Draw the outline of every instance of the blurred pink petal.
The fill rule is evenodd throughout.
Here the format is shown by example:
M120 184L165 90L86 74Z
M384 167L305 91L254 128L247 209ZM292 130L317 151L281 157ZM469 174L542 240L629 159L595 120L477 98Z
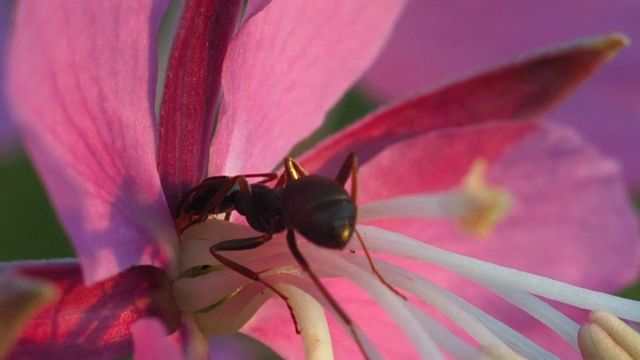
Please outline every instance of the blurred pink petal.
M136 360L180 360L184 359L181 349L168 335L165 325L157 319L149 318L145 318L137 321L131 328L133 337L134 347L133 355Z
M577 42L532 54L512 63L448 84L377 112L321 143L301 160L310 171L332 175L349 152L357 152L360 162L364 163L387 145L437 129L463 126L491 121L509 121L527 119L539 116L565 97L584 81L624 45L625 39L615 36L606 36Z
M225 60L222 79L224 96L220 117L213 140L209 171L209 175L262 172L279 163L295 144L320 126L327 112L373 61L404 2L399 0L384 1L316 2L273 2L245 23L232 42Z
M10 117L9 111L6 102L6 97L4 93L4 89L0 88L0 160L4 154L15 150L18 146L18 137L15 129ZM0 0L0 84L5 84L6 50L8 45L9 29L11 22L11 8L9 0Z
M112 278L88 287L83 284L83 278L79 264L74 261L57 261L51 262L13 263L3 265L2 270L52 282L61 294L60 299L44 309L29 323L16 346L11 353L10 358L39 358L46 354L48 359L67 359L70 353L81 358L109 359L130 354L132 350L130 326L140 318L152 316L159 317L175 331L181 315L175 311L176 307L172 298L172 283L162 270L149 266L142 266L131 268Z
M220 90L220 81L223 59L237 22L237 18L241 4L236 0L210 1L199 1L193 0L185 3L179 26L167 69L160 119L158 167L164 190L170 209L174 209L181 196L199 183L205 176L215 112Z
M167 2L121 3L46 1L24 1L19 3L9 61L8 91L14 106L16 118L24 136L25 144L44 182L60 220L70 236L82 265L85 282L91 283L107 278L133 265L148 264L164 267L169 263L177 241L156 169L155 142L154 97L156 81L156 38L159 21Z
M605 3L570 1L559 4L553 1L527 1L514 3L493 0L482 4L442 3L416 1L410 2L387 47L363 80L364 88L381 99L393 99L405 96L459 74L477 70L520 54L528 49L543 47L575 38L616 31L626 34L634 41L640 40L640 6L636 3L619 0ZM640 150L638 139L640 132L640 72L636 66L640 58L640 48L634 45L620 54L615 60L572 97L549 115L550 119L572 125L606 153L623 161L625 174L632 186L640 186L640 163L634 157Z

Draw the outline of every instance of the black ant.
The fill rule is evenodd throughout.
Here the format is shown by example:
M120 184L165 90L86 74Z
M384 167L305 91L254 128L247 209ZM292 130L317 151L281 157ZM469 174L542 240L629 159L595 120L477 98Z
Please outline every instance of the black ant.
M264 235L253 237L227 240L213 245L210 249L211 255L222 264L254 281L261 282L287 303L296 327L296 332L300 332L286 296L260 277L258 273L223 256L218 252L253 249L262 245L271 239L273 234L285 231L289 249L300 266L305 271L340 317L349 327L360 349L366 354L350 318L320 281L300 251L296 242L295 232L299 233L307 239L319 246L334 249L344 249L355 232L372 269L382 283L405 300L407 299L388 283L384 279L377 270L361 237L355 228L357 213L357 157L352 153L347 158L341 167L335 180L319 175L310 175L294 159L287 157L284 161L284 173L273 188L264 185L278 177L275 173L252 174L233 176L219 176L208 178L184 195L178 204L176 215L178 229L183 232L187 227L205 221L209 215L226 214L227 221L232 211L236 211L245 217L250 226ZM344 188L350 174L352 179L351 196ZM256 184L249 184L247 178L265 178Z

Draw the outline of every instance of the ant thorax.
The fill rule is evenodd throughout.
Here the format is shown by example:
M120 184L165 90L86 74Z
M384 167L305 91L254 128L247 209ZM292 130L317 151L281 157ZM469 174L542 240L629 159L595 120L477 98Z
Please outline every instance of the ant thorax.
M246 217L247 221L252 228L258 231L265 233L272 234L281 232L285 230L285 226L282 216L282 212L281 196L283 188L277 188L273 189L263 184L253 184L250 193L240 192L237 196L235 206L238 213Z

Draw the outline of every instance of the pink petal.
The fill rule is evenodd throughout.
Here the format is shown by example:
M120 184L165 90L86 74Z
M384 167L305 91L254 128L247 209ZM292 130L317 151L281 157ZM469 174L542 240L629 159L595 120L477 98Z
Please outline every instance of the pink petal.
M158 168L167 200L171 209L174 209L181 196L200 182L205 174L214 122L214 111L218 101L222 65L225 53L236 25L241 2L236 0L214 1L193 0L185 3L182 16L168 65L161 111L158 162Z
M520 120L538 116L567 95L595 71L624 45L625 39L615 36L590 39L531 55L519 61L510 63L497 68L441 87L375 113L323 142L307 154L301 161L310 172L333 174L349 152L356 152L362 164L388 145L441 128L456 127L496 120Z
M167 329L161 321L151 318L145 318L137 321L131 328L134 344L134 358L138 360L180 360L184 359L181 349L167 334Z
M149 266L142 266L131 268L112 278L88 287L83 284L82 274L78 263L69 261L22 263L6 264L2 270L15 272L27 276L50 281L55 285L61 294L60 299L39 313L27 326L21 338L9 358L40 358L45 355L49 359L67 359L70 354L82 359L110 359L130 354L133 350L130 329L132 324L141 318L152 316L162 318L172 331L176 329L180 320L180 313L172 298L172 283L163 270Z
M278 164L292 147L319 126L330 108L364 71L377 54L404 3L398 0L382 1L339 1L273 2L245 23L232 42L223 67L223 88L225 95L211 151L209 174L233 174L268 171Z
M638 3L626 1L594 2L570 1L559 4L554 1L530 1L508 2L494 0L480 4L444 3L416 1L410 2L387 47L362 83L366 89L386 100L403 97L459 74L482 68L532 49L599 33L619 31L628 35L636 42L640 33L640 7ZM626 175L634 186L640 186L640 164L634 157L640 150L637 139L640 132L640 104L637 100L640 95L640 71L636 65L640 59L640 48L634 45L625 51L573 97L551 114L553 119L574 126L607 153L624 161Z
M72 240L83 267L85 281L92 283L106 278L132 265L143 264L168 265L172 256L173 247L177 242L172 220L162 193L155 162L155 122L153 113L156 78L156 37L159 20L166 5L165 1L138 3L39 1L21 1L18 7L15 30L9 61L9 76L7 89L28 150L45 184L59 217Z
M8 152L15 150L18 146L18 138L16 131L10 118L8 107L4 93L4 89L0 88L0 160ZM0 1L0 85L5 83L6 50L9 32L9 28L11 24L10 18L11 10L10 1L6 0Z
M379 226L399 232L452 251L513 268L528 271L599 291L614 292L631 283L637 276L640 265L640 240L637 220L627 198L619 167L612 161L603 157L571 131L556 126L544 126L507 150L502 157L495 157L495 144L518 133L526 124L488 124L462 129L444 130L390 147L362 168L360 177L362 202L401 194L430 191L451 180L460 167L477 157L493 159L490 166L489 183L504 187L512 194L515 203L509 215L487 239L471 240L448 221L389 220L376 222ZM526 335L557 352L561 358L576 353L556 338L542 325L492 296L486 291L434 266L413 266L409 268L427 278L434 280L493 314L497 314Z
M376 200L417 193L428 193L446 190L460 185L462 180L469 170L474 160L484 158L490 163L508 154L513 147L541 127L539 122L530 121L517 123L495 122L468 126L459 128L439 129L412 139L389 146L378 154L369 162L360 167L358 193L361 205Z
M252 318L249 323L242 328L241 332L268 345L272 349L283 358L291 360L298 359L304 359L303 341L301 336L297 334L292 329L292 319L286 306L282 300L277 297L266 302Z

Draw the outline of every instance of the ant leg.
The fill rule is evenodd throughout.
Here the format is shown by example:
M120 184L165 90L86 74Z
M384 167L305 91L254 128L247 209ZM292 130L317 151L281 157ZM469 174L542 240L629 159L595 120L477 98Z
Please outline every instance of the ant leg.
M358 165L356 156L354 153L350 153L343 163L336 177L336 181L340 183L344 187L350 175L352 180L351 189L351 196L354 204L357 204L357 195L358 173Z
M365 244L365 243L357 229L353 229L358 239L360 244L363 249L368 261L372 271L381 282L390 290L396 294L401 298L406 301L408 300L406 296L399 292L398 290L385 280L381 273L378 271L373 262L373 260Z
M342 165L335 180L344 186L346 183L351 174L351 195L353 203L357 205L358 185L358 165L356 156L354 153L350 153ZM408 299L402 294L384 279L382 275L375 266L372 258L360 234L357 229L354 229L355 234L366 256L372 271L383 284L393 292L405 300Z
M293 228L287 228L287 242L291 252L298 263L309 276L313 282L320 291L331 306L345 323L347 324L356 342L362 353L366 356L366 352L357 332L356 331L352 320L322 283L316 275L311 269L308 263L300 251L297 245Z
M284 187L288 181L295 180L299 179L300 177L307 176L308 172L297 162L293 159L289 157L286 157L283 162L284 166L284 170L282 175L279 178L274 188Z
M287 157L284 160L284 172L289 180L296 180L300 178L308 175L307 171L296 161L293 158Z
M232 251L247 250L256 248L263 245L267 242L272 239L272 234L264 234L259 236L243 238L227 240L219 242L211 246L210 249L211 252L224 251Z
M288 308L293 321L296 333L300 334L301 330L300 330L292 308L288 300L289 298L272 285L260 277L258 273L218 253L220 251L229 251L246 250L256 248L262 245L273 238L271 234L264 234L260 236L246 238L234 239L220 242L210 247L209 251L213 257L226 267L254 281L259 282L268 288L275 294L283 300Z

